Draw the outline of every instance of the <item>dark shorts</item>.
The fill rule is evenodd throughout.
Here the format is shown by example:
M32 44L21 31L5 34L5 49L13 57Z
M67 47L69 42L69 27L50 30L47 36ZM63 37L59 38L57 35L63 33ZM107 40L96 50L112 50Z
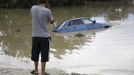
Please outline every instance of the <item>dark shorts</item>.
M32 53L31 60L35 61L39 61L39 55L41 52L41 62L45 62L49 61L49 57L50 43L50 38L40 37L32 37Z

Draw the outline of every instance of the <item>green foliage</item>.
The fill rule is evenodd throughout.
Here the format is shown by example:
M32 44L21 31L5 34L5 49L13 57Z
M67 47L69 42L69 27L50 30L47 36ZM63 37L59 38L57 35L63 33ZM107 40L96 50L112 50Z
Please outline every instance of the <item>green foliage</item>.
M51 5L56 6L54 5L58 6L69 5L76 5L85 4L83 3L87 0L50 0Z
M36 0L16 0L16 5L20 7L28 8L32 6L34 3L35 5Z
M28 8L32 6L32 5L37 3L37 0L0 0L0 7L8 8L12 7L10 8L15 8L22 7L20 8L24 7L22 8Z
M53 6L58 6L73 5L83 5L88 3L89 4L91 2L105 2L103 1L108 2L114 1L119 2L123 2L128 3L126 2L130 2L133 0L123 0L125 1L117 0L49 0L49 3ZM0 7L10 8L8 7L15 8L19 8L17 7L22 8L30 8L33 4L37 4L37 0L0 0Z
M0 7L4 7L8 8L11 7L16 8L20 7L23 8L21 7L27 8L31 7L33 4L37 4L37 0L0 0ZM87 1L85 0L49 0L50 4L54 6L59 6L70 5L74 5L83 4L84 1Z

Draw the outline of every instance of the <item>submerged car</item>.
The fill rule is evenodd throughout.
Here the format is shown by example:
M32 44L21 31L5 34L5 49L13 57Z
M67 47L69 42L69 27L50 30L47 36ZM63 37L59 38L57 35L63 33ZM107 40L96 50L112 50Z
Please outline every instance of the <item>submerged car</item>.
M73 32L85 30L89 30L103 28L107 28L112 27L110 25L103 23L96 23L96 21L95 20L91 20L90 18L83 17L81 18L77 18L69 20L64 22L60 25L56 27L53 31L54 32L62 33L69 32Z

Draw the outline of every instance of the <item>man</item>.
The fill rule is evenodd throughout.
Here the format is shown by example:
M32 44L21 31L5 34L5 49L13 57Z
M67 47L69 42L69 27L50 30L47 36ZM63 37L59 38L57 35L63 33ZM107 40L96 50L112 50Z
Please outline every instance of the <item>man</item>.
M37 5L32 6L31 10L32 18L32 53L31 51L32 57L31 55L31 60L34 61L34 67L35 67L34 71L30 72L33 73L36 75L38 75L38 68L39 54L41 54L41 75L45 75L45 70L46 62L49 61L49 52L50 46L49 48L50 40L50 34L48 30L48 23L54 24L52 23L54 23L54 19L50 10L51 9L46 8L48 7L48 0L38 0L39 4Z

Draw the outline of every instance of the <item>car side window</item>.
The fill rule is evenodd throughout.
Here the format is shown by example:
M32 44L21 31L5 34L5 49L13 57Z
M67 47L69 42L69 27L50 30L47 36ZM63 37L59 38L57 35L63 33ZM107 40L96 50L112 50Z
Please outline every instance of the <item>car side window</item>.
M77 25L84 24L82 20L80 19L76 19L78 20L72 20L72 25Z

